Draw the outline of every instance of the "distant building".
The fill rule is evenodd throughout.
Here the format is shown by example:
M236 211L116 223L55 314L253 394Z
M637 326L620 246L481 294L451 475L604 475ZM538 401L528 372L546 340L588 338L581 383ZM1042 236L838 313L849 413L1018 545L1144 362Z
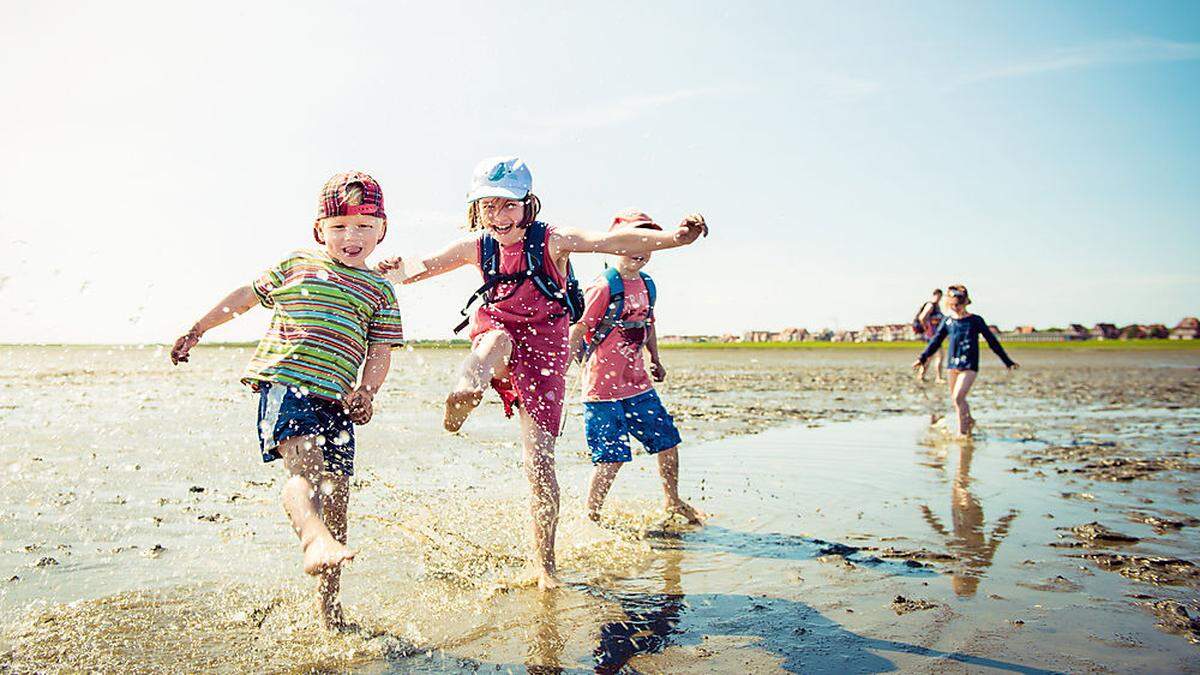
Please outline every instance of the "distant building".
M817 331L812 332L806 337L806 341L831 341L834 335L834 331L828 328L824 328Z
M749 331L746 331L743 336L743 342L767 342L772 341L772 336L776 335L770 331L756 330Z
M1193 317L1186 317L1174 328L1170 330L1169 338L1175 340L1189 340L1200 339L1200 319Z
M808 336L808 331L803 328L793 328L785 328L780 334L780 341L787 342L796 342L803 341Z
M1140 325L1144 337L1150 339L1165 339L1169 337L1170 331L1162 324L1150 324L1146 325Z
M1030 324L1026 326L1017 326L1014 332L1017 334L1031 334L1035 332L1036 328Z
M1146 335L1142 327L1136 324L1132 324L1121 328L1118 334L1119 339L1124 340L1144 339Z
M1089 332L1092 337L1099 340L1109 340L1116 339L1120 336L1120 332L1114 324L1108 323L1097 323Z

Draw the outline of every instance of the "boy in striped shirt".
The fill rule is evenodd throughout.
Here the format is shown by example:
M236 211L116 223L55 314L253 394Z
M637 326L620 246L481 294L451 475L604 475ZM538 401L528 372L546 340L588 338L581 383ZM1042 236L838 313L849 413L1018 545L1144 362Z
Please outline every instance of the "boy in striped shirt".
M392 284L368 268L366 260L386 234L386 218L380 184L363 172L336 174L323 187L312 235L325 249L296 251L251 283L232 292L176 341L171 353L172 363L184 362L204 333L259 304L274 310L270 328L259 344L242 380L259 394L258 434L264 463L281 458L290 475L283 489L283 505L302 544L304 572L320 577L319 600L322 620L330 628L344 623L338 598L341 566L356 554L346 546L349 476L353 474L354 424L366 424L372 417L374 398L390 368L390 349L403 341L400 313Z

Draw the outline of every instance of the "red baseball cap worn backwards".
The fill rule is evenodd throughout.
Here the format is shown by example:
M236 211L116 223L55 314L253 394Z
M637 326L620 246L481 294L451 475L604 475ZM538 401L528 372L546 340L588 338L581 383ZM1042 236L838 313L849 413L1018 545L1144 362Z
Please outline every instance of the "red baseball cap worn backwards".
M378 182L366 173L358 171L335 174L323 186L318 204L317 219L340 216L355 215L367 215L386 219L382 190ZM355 205L347 203L347 188L355 183L362 187L363 197L361 204Z

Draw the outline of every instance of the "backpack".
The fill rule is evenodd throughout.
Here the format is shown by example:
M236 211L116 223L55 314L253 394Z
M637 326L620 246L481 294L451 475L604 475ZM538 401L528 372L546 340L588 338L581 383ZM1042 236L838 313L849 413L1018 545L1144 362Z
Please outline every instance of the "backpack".
M638 272L646 286L649 298L649 311L645 320L637 321L621 321L624 309L624 284L616 268L606 268L603 274L609 289L609 303L590 340L585 339L582 351L577 355L580 362L586 362L604 340L617 328L646 328L653 323L653 310L656 299L656 287L651 277L643 272ZM644 341L648 332L643 337Z
M920 315L930 303L928 301L921 304L913 318L912 323L912 328L915 333L919 334L923 333L925 329L924 326L920 320Z
M461 312L464 320L454 328L454 333L458 333L470 323L468 311L476 300L482 299L485 306L506 300L514 295L521 284L527 281L531 281L543 296L563 306L564 312L556 316L569 316L570 323L576 323L583 315L584 299L572 266L568 264L565 290L544 268L547 224L535 221L528 226L523 244L525 263L525 270L512 274L500 274L500 245L494 238L485 232L480 239L480 267L484 282L471 296ZM516 282L510 292L502 297L496 297L494 290L498 284Z

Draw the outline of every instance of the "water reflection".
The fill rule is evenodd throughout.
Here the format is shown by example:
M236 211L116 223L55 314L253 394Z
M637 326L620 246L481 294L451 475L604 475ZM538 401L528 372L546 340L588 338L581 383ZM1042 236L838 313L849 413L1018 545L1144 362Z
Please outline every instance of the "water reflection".
M921 508L924 519L935 532L942 537L948 550L961 562L962 567L952 573L952 588L957 596L972 596L976 594L980 581L992 563L998 547L1008 533L1011 524L1019 512L1011 510L997 521L989 535L985 535L984 525L985 519L982 504L971 490L970 469L974 451L973 443L966 441L959 446L959 463L951 486L951 529L948 530L928 506L923 504Z
M663 655L670 647L695 647L714 637L727 636L750 638L743 644L760 650L787 672L879 672L896 670L895 664L875 651L905 653L982 668L1024 673L1045 673L1052 672L988 658L935 650L905 643L859 636L807 604L780 598L734 594L684 594L681 579L682 560L691 550L690 534L677 540L664 539L658 547L661 591L633 592L601 588L585 588L591 594L618 604L626 616L621 620L604 624L599 631L599 641L593 653L596 673L617 673L638 656ZM745 663L746 651L740 647L727 654L699 651L671 656L654 664L652 670L686 669L697 665L693 660L704 657L706 666L717 670Z
M567 640L560 629L559 593L540 593L536 601L535 615L528 632L529 637L525 663L528 672L537 675L555 675L564 672L560 659Z
M934 576L936 572L914 561L897 561L885 560L864 552L858 547L838 542L833 542L811 537L774 533L761 533L733 530L716 525L707 525L702 529L684 535L688 550L706 553L730 553L749 557L797 561L810 560L825 556L838 556L851 563L893 575L914 576ZM663 538L680 537L677 533L651 533Z

